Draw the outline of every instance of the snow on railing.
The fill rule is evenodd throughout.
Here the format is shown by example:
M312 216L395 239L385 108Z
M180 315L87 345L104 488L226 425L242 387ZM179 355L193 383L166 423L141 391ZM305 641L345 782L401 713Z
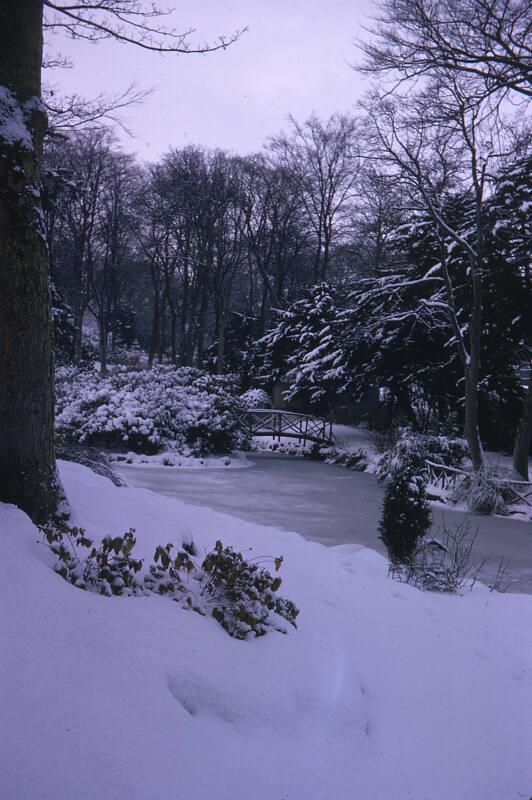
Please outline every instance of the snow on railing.
M427 479L429 484L446 490L455 488L457 480L469 474L467 471L427 460L425 460L427 471ZM532 482L501 478L497 482L502 490L507 494L507 501L509 504L522 503L532 507Z

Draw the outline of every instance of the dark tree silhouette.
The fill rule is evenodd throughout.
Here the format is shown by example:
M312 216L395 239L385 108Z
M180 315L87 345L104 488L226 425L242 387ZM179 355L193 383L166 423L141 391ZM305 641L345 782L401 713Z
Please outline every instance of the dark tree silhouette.
M410 0L383 0L373 26L368 29L373 38L359 44L366 56L366 62L360 69L371 74L391 73L401 80L433 74L437 71L449 71L461 74L483 84L485 96L502 90L516 92L525 97L532 97L532 11L528 0Z

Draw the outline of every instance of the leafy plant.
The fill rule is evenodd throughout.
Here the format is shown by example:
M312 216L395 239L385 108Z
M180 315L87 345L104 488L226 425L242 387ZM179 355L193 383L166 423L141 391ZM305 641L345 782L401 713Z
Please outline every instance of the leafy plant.
M299 611L291 601L275 596L282 583L281 577L274 577L265 569L252 562L246 560L241 553L234 551L232 547L223 547L222 543L218 540L213 551L207 555L202 565L204 575L200 593L212 606L212 615L230 635L236 638L245 639L249 635L262 636L270 625L282 633L287 631L279 627L272 615L277 615L296 627L295 621ZM276 572L280 569L282 561L282 557L274 560Z
M104 537L99 547L95 547L91 539L87 537L83 528L73 527L68 524L68 515L64 515L53 522L40 528L50 548L57 558L57 562L53 569L66 580L79 588L105 595L144 594L143 585L137 577L142 567L142 560L133 558L132 553L136 543L135 532L132 528L122 536Z
M413 556L420 541L425 535L431 523L431 514L428 502L423 478L417 471L417 459L409 462L405 462L401 471L396 471L386 487L381 520L379 526L380 538L386 546L392 564L401 564L408 563Z
M284 619L294 626L299 611L290 600L277 596L282 581L254 562L246 560L242 554L217 541L214 550L207 555L200 566L196 560L197 553L193 542L184 543L181 550L176 551L172 543L157 546L152 563L141 577L143 561L132 556L136 541L133 528L121 536L103 538L100 547L95 547L82 528L70 526L67 514L40 528L46 542L57 559L54 569L68 582L81 589L105 595L146 595L151 593L167 596L185 608L190 608L204 616L209 612L232 637L243 639L266 634L270 628L286 633L277 618ZM274 559L275 571L279 571L283 558Z
M189 573L195 571L195 566L186 550L179 551L175 557L172 553L174 545L170 543L165 546L157 546L154 556L154 563L149 566L149 571L144 580L145 586L152 592L159 594L171 594L175 600L177 596L186 592L183 580L183 571Z

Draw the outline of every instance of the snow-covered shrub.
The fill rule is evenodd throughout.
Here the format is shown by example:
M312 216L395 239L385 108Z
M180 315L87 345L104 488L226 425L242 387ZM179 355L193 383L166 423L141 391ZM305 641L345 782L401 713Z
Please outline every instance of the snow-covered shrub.
M464 477L456 487L452 498L455 503L465 502L471 512L482 514L490 514L494 513L503 514L507 511L508 494L505 490L502 477L496 469L483 468Z
M245 409L249 410L265 408L272 408L272 402L269 394L264 389L258 388L252 388L244 392L240 397L240 401Z
M426 534L431 522L431 514L427 498L423 477L419 474L416 460L409 462L404 462L401 471L396 471L387 485L385 492L381 520L379 526L380 538L387 548L390 560L394 564L408 563L413 556L420 541Z
M378 477L381 482L393 477L396 473L401 472L405 464L415 465L420 475L425 473L425 461L428 460L441 465L456 468L461 467L464 460L468 455L468 450L464 441L460 439L452 439L442 436L428 436L409 432L400 438L392 449L383 455L379 462L378 469Z
M133 558L133 552L136 542L133 528L121 536L103 538L100 547L95 547L82 528L70 526L67 514L40 528L50 549L57 559L54 570L66 580L78 588L107 596L160 594L167 596L185 608L190 608L205 617L208 613L217 620L231 637L242 639L264 635L271 629L287 633L281 622L282 618L295 627L299 611L290 600L277 596L282 580L254 562L246 560L241 553L217 541L215 547L199 565L197 558L197 552L193 542L185 542L175 556L172 543L156 548L152 564L143 573L143 560ZM280 569L283 558L273 559L276 572Z
M131 554L136 543L133 528L122 536L104 537L98 549L86 535L84 529L72 527L68 524L68 516L64 516L59 519L40 528L51 550L58 559L54 567L55 571L70 583L82 589L104 595L137 595L145 593L142 582L138 579L138 574L142 567L142 561L133 558ZM80 555L84 549L86 553Z
M252 438L250 445L250 450L256 452L266 452L303 457L309 453L308 443L299 442L295 439L290 439L286 441L278 441L265 437L257 437Z
M149 591L159 594L170 594L176 599L186 594L186 589L182 576L182 571L193 572L195 568L194 564L190 557L191 553L185 547L174 556L172 552L174 545L170 543L165 546L157 546L154 556L154 563L149 566L149 572L144 578L145 584ZM188 605L192 607L192 600L186 597Z
M270 626L281 632L287 632L278 623L274 616L282 617L296 628L295 620L299 612L291 601L275 595L283 580L279 577L273 577L268 571L257 564L246 560L241 553L234 551L232 547L223 547L221 541L217 541L214 550L208 554L202 565L204 576L202 580L201 595L212 607L212 615L233 638L246 639L248 635L259 636L264 635ZM276 572L280 569L283 557L274 560Z
M367 468L369 461L367 452L362 448L357 448L353 450L346 450L340 447L334 447L330 448L321 448L323 459L326 464L336 464L345 467L354 471L363 471Z
M217 620L231 637L240 639L265 635L270 628L286 634L286 629L281 626L281 618L296 627L295 620L299 612L292 602L276 594L282 583L281 577L275 577L256 563L246 560L242 554L231 547L225 547L219 539L200 565L195 558L196 553L194 546L187 543L174 557L172 544L156 548L154 560L144 580L149 590L156 593L168 595L183 607L192 609L202 615L209 614ZM282 561L282 557L273 560L276 572L280 569Z
M58 371L56 419L56 429L58 433L77 441L108 446L127 445L128 449L144 452L156 452L166 447L177 449L186 446L195 454L229 452L244 446L246 442L241 416L242 408L238 397L235 379L229 376L212 376L195 369L158 366L152 370L118 371L104 378L94 371L75 371L69 368Z

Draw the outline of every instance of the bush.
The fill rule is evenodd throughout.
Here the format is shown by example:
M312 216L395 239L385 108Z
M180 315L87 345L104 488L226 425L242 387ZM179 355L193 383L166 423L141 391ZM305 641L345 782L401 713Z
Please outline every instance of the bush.
M325 447L315 442L308 454L309 458L329 464L343 466L354 471L365 471L369 462L368 453L362 448L357 448L353 450L347 450L340 446L333 446Z
M469 510L474 513L483 514L489 514L496 513L503 514L507 512L508 495L504 488L503 477L496 469L485 468L467 475L457 486L452 496L453 502L466 502Z
M57 562L53 569L66 580L81 589L109 596L114 595L133 595L144 594L144 586L137 576L142 567L142 561L133 558L131 554L136 542L133 528L120 537L104 537L99 548L94 547L93 542L86 535L84 529L72 527L68 524L68 516L63 516L54 522L42 527L41 530L51 550L57 558ZM83 550L88 551L83 555L79 555Z
M450 438L442 436L427 436L420 434L406 433L395 445L391 450L383 455L379 462L378 469L378 477L381 482L392 477L397 473L402 471L406 464L414 464L419 474L425 474L425 461L429 460L442 465L457 468L461 467L468 454L467 446L463 440Z
M473 557L473 548L477 533L471 534L470 524L465 520L451 528L443 526L440 540L425 538L418 545L410 561L406 564L392 565L390 571L393 577L403 582L407 582L423 590L447 593L455 593L466 590L471 590L477 581L480 573L487 563L486 557L476 562ZM507 586L505 580L505 564L501 562L490 589L504 591Z
M221 542L217 541L214 549L205 559L202 565L203 573L201 595L207 599L212 606L212 614L227 632L235 638L244 639L249 635L260 636L265 634L270 626L281 632L286 632L286 629L279 627L274 615L284 619L295 627L295 620L299 612L291 601L275 596L282 583L281 577L274 578L268 571L254 563L245 560L241 553L235 551L230 547L224 548ZM283 559L278 557L275 561L275 571L279 570Z
M368 465L369 461L367 452L362 448L357 448L354 450L345 450L341 448L331 448L325 458L325 463L330 464L335 464L343 466L354 471L365 471Z
M110 447L123 446L138 452L153 453L165 448L188 448L196 455L229 452L246 446L247 442L241 418L243 408L237 395L236 380L229 376L212 376L195 369L159 366L151 370L118 371L104 378L94 371L84 371L68 368L58 370L57 385L56 431L71 440Z
M268 408L272 408L272 402L269 394L264 389L256 388L252 388L244 392L240 397L240 402L246 410L251 410L255 409Z
M379 526L380 538L386 546L392 564L408 563L414 554L419 542L425 535L430 526L431 516L423 479L417 471L417 464L414 460L409 463L405 463L401 472L396 471L386 487L381 520Z
M143 561L132 556L136 541L133 528L122 536L104 538L97 549L82 528L70 527L67 514L40 528L46 542L57 559L54 570L66 580L78 588L104 595L147 595L152 593L167 596L185 608L190 608L204 616L209 612L232 637L241 639L264 635L272 628L286 634L286 630L281 624L282 618L295 627L299 611L292 602L276 594L282 582L280 577L274 577L257 563L246 560L243 555L217 541L214 550L207 555L200 566L196 559L197 553L193 542L184 543L181 550L174 555L174 545L158 546L147 572L142 573ZM276 572L280 569L283 558L273 559Z

